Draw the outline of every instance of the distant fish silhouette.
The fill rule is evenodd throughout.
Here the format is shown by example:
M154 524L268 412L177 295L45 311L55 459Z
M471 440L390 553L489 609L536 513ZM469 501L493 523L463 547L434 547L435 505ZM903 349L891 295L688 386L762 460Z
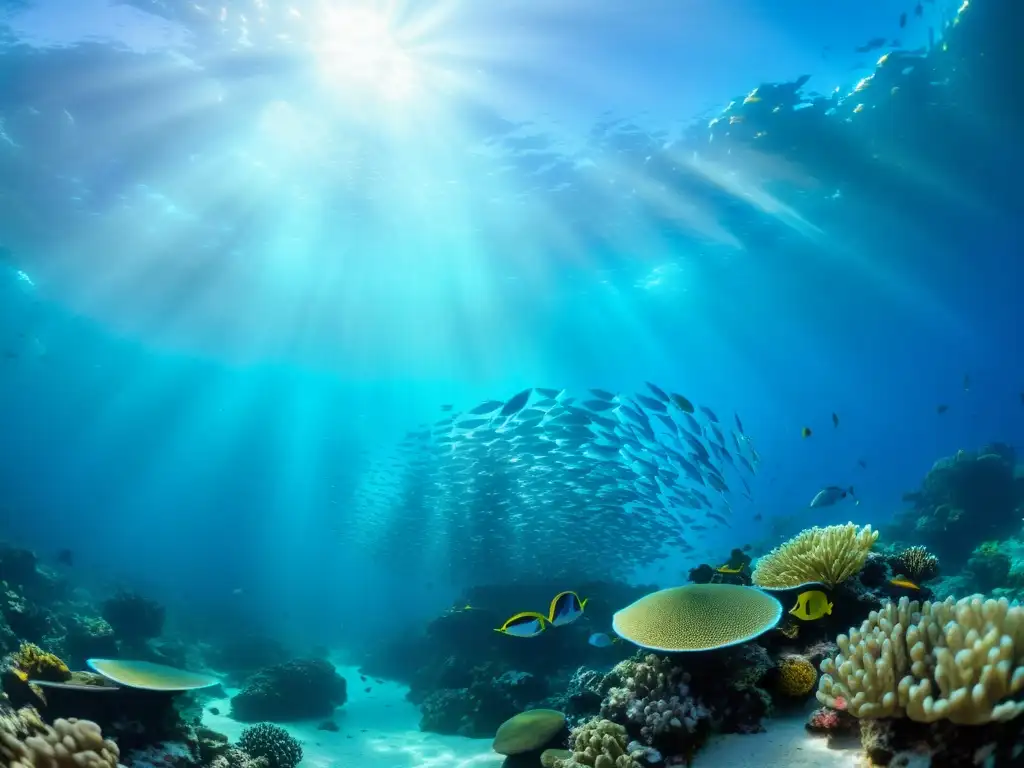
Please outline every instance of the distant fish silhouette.
M839 419L838 415L834 412L832 414L832 420L835 428L839 426Z
M948 406L945 404L940 404L936 407L936 411L939 415L944 413L948 410Z
M970 390L970 379L969 375L965 374L963 381L963 387L965 392Z
M69 566L73 566L73 552L69 549L61 549L57 555L57 562L63 565Z

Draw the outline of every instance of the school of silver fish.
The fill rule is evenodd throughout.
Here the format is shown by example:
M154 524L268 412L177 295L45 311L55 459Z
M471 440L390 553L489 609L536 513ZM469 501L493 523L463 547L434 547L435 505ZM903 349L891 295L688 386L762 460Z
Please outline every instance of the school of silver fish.
M647 391L628 395L590 388L582 398L548 388L528 388L505 400L487 400L461 413L442 405L443 418L408 433L393 456L373 469L356 497L356 519L377 522L360 530L381 557L400 558L405 565L432 558L432 565L446 565L451 583L464 584L528 581L534 578L608 579L627 576L638 564L651 563L671 550L692 551L692 542L718 526L733 526L732 493L752 498L747 476L755 475L760 459L737 414L725 425L711 408L693 405L687 398L646 382Z

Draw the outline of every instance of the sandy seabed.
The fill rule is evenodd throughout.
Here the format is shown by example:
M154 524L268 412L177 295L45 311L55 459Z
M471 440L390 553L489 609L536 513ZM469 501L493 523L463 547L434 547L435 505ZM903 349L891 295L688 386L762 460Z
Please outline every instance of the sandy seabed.
M285 728L302 743L304 752L301 768L478 768L498 768L504 759L492 752L490 739L473 739L419 732L418 725L420 715L418 709L405 699L406 687L389 681L379 684L370 679L363 683L356 668L339 666L338 671L348 681L348 702L336 712L334 719L340 729L336 732L318 730L319 721L285 724ZM859 750L833 750L828 747L825 740L811 736L803 728L803 717L770 720L766 724L767 732L754 735L731 735L716 737L699 753L695 762L696 768L765 768L770 765L790 768L852 768L859 765ZM246 725L228 717L229 700L209 700L203 718L204 725L236 741ZM209 707L217 708L221 714L213 715Z

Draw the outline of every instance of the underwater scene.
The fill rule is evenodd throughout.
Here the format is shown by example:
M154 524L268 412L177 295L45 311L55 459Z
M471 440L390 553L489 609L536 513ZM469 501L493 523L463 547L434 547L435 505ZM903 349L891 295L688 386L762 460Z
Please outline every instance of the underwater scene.
M2 768L729 768L868 766L1024 766L1024 151L1024 3L999 0L5 0L0 1L0 763Z

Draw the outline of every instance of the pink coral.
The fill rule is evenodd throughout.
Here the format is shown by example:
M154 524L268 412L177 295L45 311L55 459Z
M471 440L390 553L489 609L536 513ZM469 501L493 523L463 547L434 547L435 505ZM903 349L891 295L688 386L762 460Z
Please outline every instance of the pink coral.
M839 713L835 710L823 707L812 712L807 723L807 729L819 732L828 732L836 729L839 725Z

